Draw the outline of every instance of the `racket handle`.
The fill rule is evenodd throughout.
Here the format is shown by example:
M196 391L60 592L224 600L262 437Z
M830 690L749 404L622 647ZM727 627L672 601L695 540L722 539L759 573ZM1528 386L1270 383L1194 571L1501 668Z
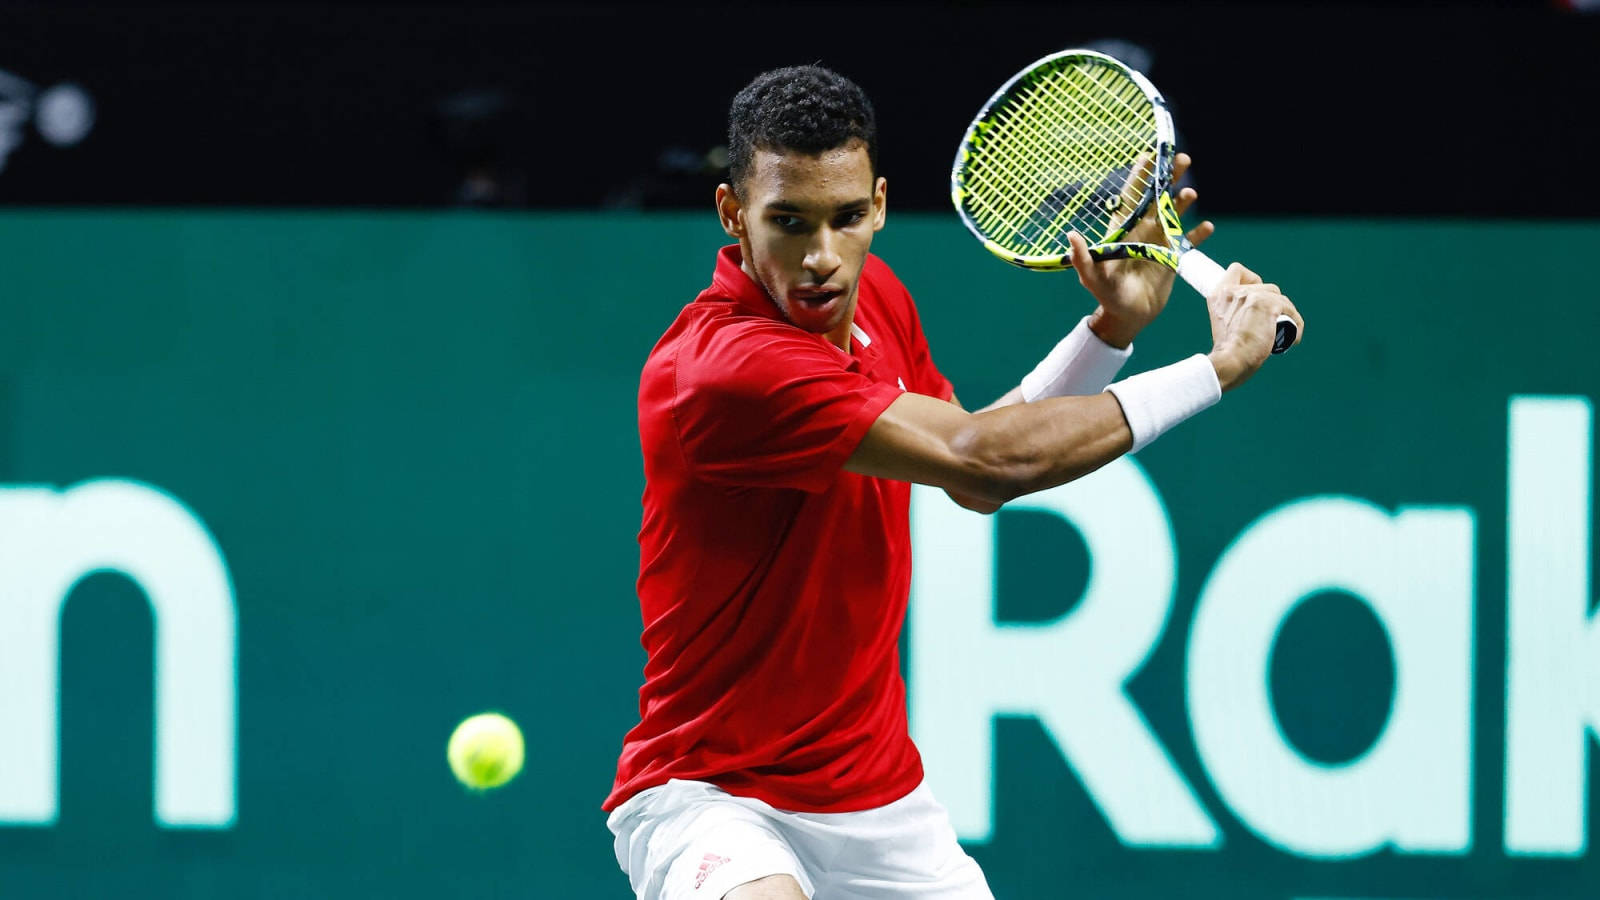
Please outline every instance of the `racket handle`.
M1224 268L1203 253L1197 250L1187 250L1179 256L1177 271L1180 276L1203 297L1209 298L1212 292L1222 279L1225 273Z
M1189 250L1180 254L1177 272L1189 284L1204 297L1208 297L1222 279L1225 272L1223 267L1198 250ZM1281 316L1277 319L1272 354L1281 354L1293 346L1298 330L1293 320L1286 316Z
M1276 354L1282 354L1292 347L1298 334L1298 328L1292 319L1284 315L1279 315L1276 324L1276 331L1271 353Z

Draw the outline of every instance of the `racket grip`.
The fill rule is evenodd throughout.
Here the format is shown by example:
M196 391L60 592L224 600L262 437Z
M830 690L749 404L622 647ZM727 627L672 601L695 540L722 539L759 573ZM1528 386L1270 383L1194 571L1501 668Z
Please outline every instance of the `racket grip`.
M1198 250L1190 250L1180 254L1177 272L1182 278L1204 297L1208 297L1221 280L1225 271L1223 267ZM1285 353L1294 344L1298 331L1296 324L1286 315L1277 318L1275 334L1271 352L1275 354Z
M1188 250L1179 256L1177 271L1180 276L1203 297L1209 297L1213 290L1222 279L1225 271L1223 267L1198 250Z
M1280 315L1277 320L1274 340L1271 353L1276 354L1283 353L1293 346L1298 333L1298 327L1292 319L1285 315Z

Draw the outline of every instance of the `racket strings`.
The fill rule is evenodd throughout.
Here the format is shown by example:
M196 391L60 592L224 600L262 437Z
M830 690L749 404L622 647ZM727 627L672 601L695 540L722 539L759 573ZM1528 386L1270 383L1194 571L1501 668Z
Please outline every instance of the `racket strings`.
M1039 217L1048 218L1037 231L1029 249L1038 251L1058 242L1060 235L1072 225L1093 239L1109 233L1113 215L1124 203L1130 175L1136 176L1128 158L1144 144L1135 144L1117 130L1136 111L1127 95L1129 90L1142 101L1143 93L1135 86L1100 68L1073 67L1056 70L1032 92L1029 112L1039 117L1039 127L1018 131L1028 152L1025 157L1035 165L1035 185L1046 189Z
M1023 125L1012 121L1020 114L1014 106L999 119L1000 124L1012 125L1010 133L1001 135L996 141L1011 140L1009 145L996 143L990 152L995 158L981 168L981 176L973 179L975 210L984 226L1002 240L1036 249L1045 244L1049 227L1065 204L1059 199L1052 204L1049 197L1062 189L1047 177L1051 168L1045 149L1036 142L1019 139ZM1023 198L1032 198L1032 208L1025 206ZM1041 197L1047 200L1042 206L1038 201Z
M1026 87L996 113L991 137L985 142L984 152L989 156L973 169L974 196L989 208L996 238L1001 242L1036 247L1051 218L1037 206L1037 199L1056 189L1044 177L1050 167L1047 152L1030 134L1042 121L1036 108L1046 95L1036 88ZM1025 207L1023 198L1034 198L1033 208ZM1031 231L1033 239L1025 237Z
M1039 119L1039 126L1018 133L1024 140L1030 161L1046 167L1037 174L1053 174L1080 182L1103 181L1120 168L1126 168L1131 151L1137 151L1147 144L1139 134L1128 134L1127 126L1147 117L1148 101L1136 107L1132 100L1145 101L1139 88L1112 70L1077 66L1051 71L1047 80L1030 93L1028 112Z
M991 188L980 189L972 195L980 223L991 237L1003 243L1014 239L1029 230L1040 230L1049 224L1038 209L1025 209L1020 198L1039 195L1038 185L1024 185L1015 176L1002 172L999 177L1002 183Z
M1021 198L1030 196L1034 187L1022 183L1021 178L1027 175L1027 171L1001 165L993 165L985 159L975 165L969 164L972 175L968 178L969 197L974 215L986 233L993 237L1002 229L1018 230L1030 219L1031 213L1021 205Z
M1050 245L1055 237L1066 230L1069 223L1091 221L1098 226L1105 217L1100 215L1103 203L1114 202L1102 192L1109 176L1100 174L1108 166L1093 151L1104 146L1092 137L1070 133L1077 128L1067 128L1065 134L1059 109L1044 104L1043 108L1056 116L1055 120L1042 123L1052 127L1057 147L1086 151L1064 158L1049 158L1052 147L1042 145L1044 127L1029 133L1029 159L1036 164L1036 182L1044 182L1041 186L1049 190L1051 183L1058 184L1046 194L1040 206L1040 217L1048 220L1036 232L1031 250L1039 251ZM1100 233L1097 228L1089 234L1097 237Z
M988 126L977 133L964 169L965 202L974 221L988 238L1016 252L1032 255L1066 251L1065 232L1076 229L1092 241L1105 240L1121 226L1151 184L1155 131L1150 101L1138 85L1110 66L1080 63L1051 67L1032 74L990 111Z
M1036 212L1025 208L1021 198L1039 195L1036 179L1028 178L1036 172L1035 166L1006 165L1004 159L1026 149L1014 143L1006 127L1015 125L1017 106L1009 106L998 111L992 121L991 137L985 139L984 148L969 166L972 174L968 181L973 190L969 196L974 202L973 212L986 232L994 236L1008 230L1014 235L1036 217ZM991 162L990 156L999 158Z

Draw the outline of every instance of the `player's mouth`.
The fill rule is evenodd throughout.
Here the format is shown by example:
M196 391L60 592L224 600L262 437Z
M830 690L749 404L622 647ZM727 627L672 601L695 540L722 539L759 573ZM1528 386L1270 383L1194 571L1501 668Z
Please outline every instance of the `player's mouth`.
M845 289L823 284L821 288L795 288L789 291L789 318L809 332L831 327L839 306L845 302Z
M789 297L795 306L808 312L818 313L831 312L834 305L845 293L842 289L808 289L792 289Z

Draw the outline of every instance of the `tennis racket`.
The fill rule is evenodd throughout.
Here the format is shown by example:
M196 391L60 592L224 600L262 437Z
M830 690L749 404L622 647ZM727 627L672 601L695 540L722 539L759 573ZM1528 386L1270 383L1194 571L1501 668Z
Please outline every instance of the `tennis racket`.
M952 200L962 220L988 250L1010 263L1033 270L1060 270L1072 267L1068 232L1081 233L1095 259L1145 258L1171 267L1202 296L1208 296L1224 275L1224 268L1191 246L1169 193L1175 152L1173 122L1161 95L1147 78L1106 54L1073 48L1040 59L1011 78L990 98L964 134L952 171ZM1161 244L1132 240L1130 231L1155 203L1165 239ZM1294 344L1298 328L1288 316L1279 316L1272 353L1282 353Z

